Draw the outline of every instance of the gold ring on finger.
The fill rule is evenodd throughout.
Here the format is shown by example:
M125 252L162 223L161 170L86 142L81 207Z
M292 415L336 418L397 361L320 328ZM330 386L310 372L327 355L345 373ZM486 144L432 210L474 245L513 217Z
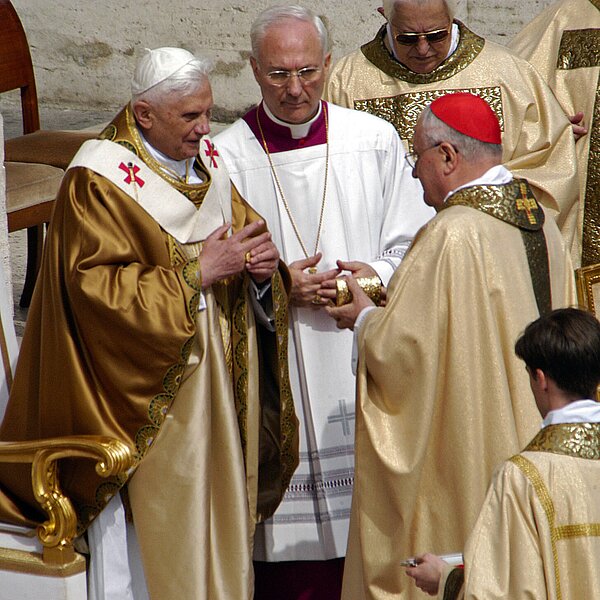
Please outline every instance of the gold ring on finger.
M249 251L244 254L245 261L246 263L250 263L252 256L250 251Z

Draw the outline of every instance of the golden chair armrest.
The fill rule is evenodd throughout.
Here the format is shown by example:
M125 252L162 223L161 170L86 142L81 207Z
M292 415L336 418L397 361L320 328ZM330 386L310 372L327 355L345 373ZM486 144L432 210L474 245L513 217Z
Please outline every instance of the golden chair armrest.
M133 466L133 451L128 445L114 438L88 435L90 436L71 436L23 442L0 442L0 463L31 463L32 486L35 497L43 511L48 515L48 520L37 527L37 534L44 548L44 561L55 564L65 564L71 562L75 557L72 543L77 533L77 518L71 500L62 493L60 487L57 461L64 458L88 458L96 461L96 472L103 477L123 474Z
M589 266L581 267L575 270L575 275L579 308L586 310L594 314L600 320L600 264L595 264ZM596 400L600 401L600 386L598 386L596 393Z
M575 270L575 275L579 307L585 310L592 312L596 317L600 317L600 264L596 264L579 268Z

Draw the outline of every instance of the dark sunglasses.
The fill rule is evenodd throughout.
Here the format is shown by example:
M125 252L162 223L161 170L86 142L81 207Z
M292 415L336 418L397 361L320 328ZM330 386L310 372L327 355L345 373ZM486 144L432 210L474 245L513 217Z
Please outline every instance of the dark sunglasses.
M399 44L406 45L413 45L418 43L421 38L423 38L430 44L441 42L447 38L449 34L450 29L448 26L447 28L434 30L428 32L420 33L413 32L407 33L401 33L394 35L395 39Z

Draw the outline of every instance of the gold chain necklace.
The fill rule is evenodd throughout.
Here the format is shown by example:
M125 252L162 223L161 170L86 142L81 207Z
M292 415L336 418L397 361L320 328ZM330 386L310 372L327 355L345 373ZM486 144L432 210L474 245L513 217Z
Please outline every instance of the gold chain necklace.
M272 160L261 124L259 112L259 108L257 105L256 112L257 123L261 136L262 144L267 155L272 173L280 196L296 236L306 257L309 258L310 256L300 234L299 230L291 212L291 210L285 197ZM326 139L326 152L325 169L324 186L315 248L313 255L317 254L322 229L327 187L328 175L329 151L328 128L328 119L327 112L323 106L325 123ZM312 273L317 272L315 267L308 270Z

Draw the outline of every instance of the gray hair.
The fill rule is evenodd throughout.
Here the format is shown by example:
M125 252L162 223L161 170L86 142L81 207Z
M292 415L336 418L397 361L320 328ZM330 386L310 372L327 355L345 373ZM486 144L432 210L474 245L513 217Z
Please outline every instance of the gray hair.
M383 5L385 16L388 22L390 22L395 12L396 5L401 4L409 4L418 7L432 3L440 0L383 0ZM441 0L445 5L447 9L450 19L453 20L456 14L456 0Z
M324 57L329 50L329 36L326 28L320 17L308 9L297 5L289 6L274 6L265 10L258 15L251 27L250 34L253 58L258 58L259 49L268 29L272 26L288 20L294 20L311 23L315 28L319 37Z
M442 142L447 142L453 145L464 157L468 162L476 162L483 157L488 158L492 158L501 162L502 158L502 145L481 141L463 134L449 126L437 117L428 105L422 112L420 118L424 141L427 146L434 146Z
M178 93L182 95L193 92L199 88L204 82L208 81L208 77L213 68L213 63L209 59L201 58L195 58L167 78L142 93L132 96L132 103L142 100L149 102L157 101L172 93Z

